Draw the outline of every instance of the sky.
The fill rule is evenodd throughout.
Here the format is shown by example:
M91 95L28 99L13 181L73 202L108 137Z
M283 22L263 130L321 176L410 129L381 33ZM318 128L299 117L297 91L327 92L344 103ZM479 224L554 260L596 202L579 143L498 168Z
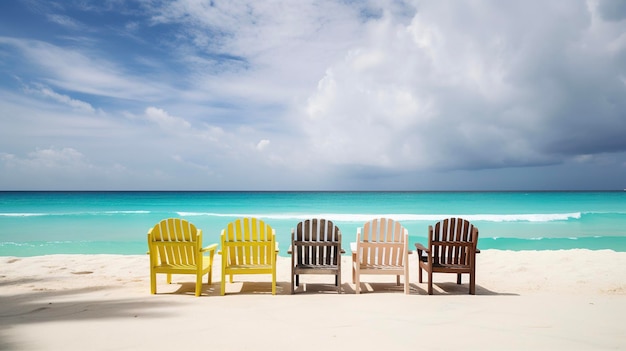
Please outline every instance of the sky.
M0 190L412 190L416 191L503 190L626 190L626 0L429 1L407 0L227 0L11 0L0 2Z

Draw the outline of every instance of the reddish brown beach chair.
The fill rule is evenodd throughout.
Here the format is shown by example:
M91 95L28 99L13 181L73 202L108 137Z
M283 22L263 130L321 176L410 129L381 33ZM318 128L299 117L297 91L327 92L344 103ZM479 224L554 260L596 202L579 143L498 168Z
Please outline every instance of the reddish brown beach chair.
M449 218L435 224L435 226L429 226L428 249L419 243L415 244L418 253L419 271L419 282L422 283L422 269L428 273L428 294L433 295L433 273L452 273L457 274L457 284L461 284L461 276L465 273L470 275L469 294L475 294L476 253L480 251L477 249L478 233L478 229L472 225L469 221L459 218Z
M291 248L289 252L292 256L291 265L291 293L294 293L295 287L299 286L299 276L302 274L323 274L334 275L338 293L341 293L341 255L343 251L341 247L341 230L330 221L323 219L308 219L299 223L295 229L292 229L292 239Z

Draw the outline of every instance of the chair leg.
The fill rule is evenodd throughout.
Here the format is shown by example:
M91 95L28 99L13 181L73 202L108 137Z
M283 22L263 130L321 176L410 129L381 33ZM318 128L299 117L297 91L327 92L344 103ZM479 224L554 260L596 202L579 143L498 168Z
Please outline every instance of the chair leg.
M156 273L153 271L151 271L150 284L151 282L151 294L156 294Z
M295 275L295 286L299 286L299 275Z
M196 282L195 295L197 297L201 295L202 285L202 273L198 273L196 278Z
M172 280L172 274L168 273L167 274L167 284L171 284Z
M422 275L422 268L420 264L418 262L418 282L421 283L423 282Z
M337 291L339 295L341 292L341 285L339 283L341 280L341 273L339 272L335 277L336 284L335 284L337 287Z
M471 295L475 295L475 273L470 273L470 293Z
M215 251L211 251L210 253L209 260L210 260L209 269L208 284L211 285L212 283L212 274L213 272L212 268L214 257Z
M225 294L226 276L225 271L225 265L223 265L222 267L221 280L221 284L220 293L223 297Z
M352 283L354 284L356 280L355 279L356 272L355 274L356 255L354 253L352 256Z
M297 284L297 279L295 283L294 278L295 274L292 272L291 276L290 291L291 289L290 293L293 294L294 294L295 288L294 283Z
M433 274L432 270L429 270L428 273L428 294L431 295L433 294Z
M396 277L396 279L397 277L396 282L399 287L400 283L400 275L397 275Z
M272 273L272 295L276 295L276 266L275 264Z
M462 280L461 279L462 275L463 274L459 273L457 275L457 284L459 284L460 285Z
M405 268L404 283L405 294L410 294L410 284L409 277L408 264Z
M360 273L358 268L356 267L354 268L355 282L355 290L356 294L360 294Z

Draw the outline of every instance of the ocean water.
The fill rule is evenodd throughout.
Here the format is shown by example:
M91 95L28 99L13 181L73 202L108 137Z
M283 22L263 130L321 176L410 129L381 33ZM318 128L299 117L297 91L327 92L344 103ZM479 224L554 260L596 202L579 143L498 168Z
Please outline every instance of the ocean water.
M411 248L415 242L427 243L427 227L446 217L463 217L479 228L479 249L526 250L550 250L580 248L626 251L626 192L614 192L0 192L0 256L29 256L64 253L86 253L144 254L147 250L146 235L148 230L162 219L173 217L185 218L203 230L204 244L218 243L220 231L231 221L239 217L250 216L261 218L275 229L283 257L289 245L291 229L300 221L308 218L321 217L332 220L342 230L345 246L356 237L356 229L371 218L386 217L400 221L409 231Z

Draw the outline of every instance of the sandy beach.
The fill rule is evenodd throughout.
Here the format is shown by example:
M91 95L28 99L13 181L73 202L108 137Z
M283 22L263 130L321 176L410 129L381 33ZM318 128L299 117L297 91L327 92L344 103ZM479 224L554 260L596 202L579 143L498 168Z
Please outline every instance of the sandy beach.
M169 350L173 349L250 350L382 350L517 349L572 350L626 349L626 325L622 322L626 311L626 252L572 250L558 251L513 251L485 250L478 257L477 296L468 295L467 276L459 287L453 274L435 274L435 295L426 294L427 283L418 283L415 257L411 257L411 295L405 295L392 277L364 276L362 284L363 294L356 295L351 281L350 256L343 256L343 295L335 294L332 276L303 276L297 295L289 294L290 258L279 257L277 296L271 296L270 276L235 276L235 283L227 285L227 296L219 296L220 270L219 255L216 259L212 285L205 284L202 297L193 297L193 276L175 275L171 285L166 284L164 275L159 276L158 295L149 295L148 256L88 255L56 255L20 258L0 257L0 350Z

